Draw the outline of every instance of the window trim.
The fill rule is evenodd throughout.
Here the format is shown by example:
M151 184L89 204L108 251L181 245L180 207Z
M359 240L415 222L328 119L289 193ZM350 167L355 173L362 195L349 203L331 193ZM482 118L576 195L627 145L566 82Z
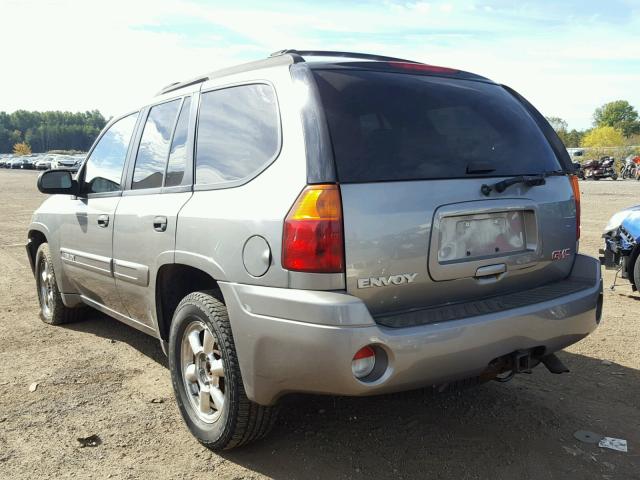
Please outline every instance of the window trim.
M176 187L191 186L192 182L192 175L187 175L188 171L193 170L188 168L189 166L189 140L194 138L190 131L192 113L193 95L183 96L176 118L169 145L169 150L165 164L162 188L163 191L173 191ZM185 161L183 177L180 185L166 186L168 168L171 155L171 151L182 112L187 99L189 99L189 110L187 120L187 136L185 140ZM191 156L191 161L194 159Z
M125 182L125 187L122 192L122 196L129 196L187 192L193 190L193 161L194 157L193 153L195 144L195 125L197 109L197 103L199 99L199 92L195 92L180 95L152 104L146 106L139 111L142 113L139 129L136 133L135 142L135 149L132 153L131 163L127 165L127 176ZM191 104L189 114L188 132L186 146L185 175L181 185L166 187L165 186L159 187L140 189L132 189L133 175L137 154L146 122L150 111L152 107L177 100L182 100L180 110L187 96L191 98ZM179 111L175 121L172 133L172 141L180 112ZM165 174L167 164L165 162Z
M201 90L197 103L197 112L194 133L192 165L193 169L192 183L194 191L218 190L238 187L249 183L260 175L277 160L282 151L283 139L282 118L278 95L275 85L271 81L264 79L258 79L232 83L216 86ZM197 184L196 172L197 164L197 142L201 103L203 95L210 92L250 85L265 85L271 88L274 94L277 117L278 137L278 143L275 151L271 158L267 161L257 170L243 179L225 181L217 183L207 183Z
M144 120L141 120L140 129L136 136L135 143L135 149L132 153L131 164L127 170L127 176L125 182L124 192L135 191L141 191L150 192L153 190L162 190L164 183L164 175L166 172L166 167L168 160L169 154L168 152L165 161L165 170L163 174L163 185L160 187L133 189L133 178L140 146L145 127L152 108L176 101L179 102L178 112L174 120L171 132L171 141L172 141L180 111L184 102L184 98L189 95L180 95L163 101L145 106L142 110ZM169 145L169 153L171 146L171 142Z
M87 198L85 199L98 198L117 197L122 195L124 189L132 150L132 146L136 141L140 125L141 113L145 109L137 109L111 119L105 126L94 142L87 154L77 174L76 179L81 189L85 181L86 165L96 147L103 137L110 129L113 125L123 119L132 115L137 115L132 134L126 153L120 180L120 190L105 192L88 193L84 194L78 194L75 198Z

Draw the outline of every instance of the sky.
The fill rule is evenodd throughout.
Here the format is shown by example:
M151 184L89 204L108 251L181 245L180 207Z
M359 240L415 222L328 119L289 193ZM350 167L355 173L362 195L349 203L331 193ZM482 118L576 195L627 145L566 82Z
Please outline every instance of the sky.
M0 0L0 111L29 110L100 110L107 118L137 107L167 84L231 65L266 57L271 52L287 48L355 51L394 56L471 71L508 85L527 97L544 115L564 118L571 128L590 128L594 109L611 100L626 99L640 111L640 0L509 1L505 0L469 1L289 1L121 0Z

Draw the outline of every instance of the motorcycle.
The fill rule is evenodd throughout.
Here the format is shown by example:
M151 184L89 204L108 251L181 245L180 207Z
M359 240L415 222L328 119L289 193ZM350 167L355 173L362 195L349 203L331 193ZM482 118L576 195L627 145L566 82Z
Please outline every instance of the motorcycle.
M614 290L617 285L618 277L629 280L634 291L640 290L640 268L636 268L637 264L640 259L640 204L615 213L608 222L603 231L604 247L600 249L600 262L607 269L616 271L613 283L610 288Z
M598 160L593 160L583 165L583 170L585 179L599 180L605 178L610 178L617 181L618 175L615 169L615 158L610 156L605 156Z
M625 164L621 171L620 175L622 179L631 178L638 180L640 179L640 156L629 155L625 160Z

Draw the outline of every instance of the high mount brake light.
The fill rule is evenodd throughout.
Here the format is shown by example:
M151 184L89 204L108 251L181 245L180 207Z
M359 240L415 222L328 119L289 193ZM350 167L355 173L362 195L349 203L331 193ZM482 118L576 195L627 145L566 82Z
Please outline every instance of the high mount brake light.
M581 229L581 219L580 196L580 191L578 179L577 175L569 175L570 182L575 200L576 208L576 222L577 230L576 232L578 241L580 239Z
M436 73L454 74L459 72L458 70L450 68L432 65L427 64L404 62L388 62L389 65L398 68L406 70L427 72Z
M283 240L282 263L283 268L295 271L318 273L342 273L344 269L344 246L341 197L339 189L337 185L328 184L308 186L302 191L285 219Z

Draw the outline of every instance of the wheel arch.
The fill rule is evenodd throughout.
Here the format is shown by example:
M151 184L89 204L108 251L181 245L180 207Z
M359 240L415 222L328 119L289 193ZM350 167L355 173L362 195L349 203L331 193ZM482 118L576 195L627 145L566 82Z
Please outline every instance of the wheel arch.
M159 338L164 342L168 342L173 315L180 301L189 294L198 291L213 291L215 295L221 302L225 303L217 281L210 273L191 265L179 263L162 264L156 275L155 290L156 313Z
M43 229L37 228L32 226L28 231L26 248L28 257L32 272L35 274L35 266L36 254L40 246L44 243L48 243L47 233Z

